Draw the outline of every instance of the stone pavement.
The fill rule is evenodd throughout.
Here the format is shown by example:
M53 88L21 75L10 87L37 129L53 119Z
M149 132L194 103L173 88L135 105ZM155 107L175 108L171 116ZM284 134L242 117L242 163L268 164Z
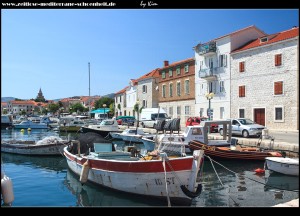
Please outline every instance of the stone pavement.
M295 199L293 200L292 200L288 202L280 204L278 204L272 207L299 207L299 199Z

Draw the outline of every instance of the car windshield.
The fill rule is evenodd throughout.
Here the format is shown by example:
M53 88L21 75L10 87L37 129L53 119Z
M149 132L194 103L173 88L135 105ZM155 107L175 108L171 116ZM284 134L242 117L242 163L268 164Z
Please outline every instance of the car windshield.
M159 113L159 117L160 119L164 119L168 117L167 114L163 113ZM151 119L153 119L153 120L157 118L158 115L156 114L151 114Z
M249 119L237 119L239 120L241 124L246 125L251 125L256 123Z

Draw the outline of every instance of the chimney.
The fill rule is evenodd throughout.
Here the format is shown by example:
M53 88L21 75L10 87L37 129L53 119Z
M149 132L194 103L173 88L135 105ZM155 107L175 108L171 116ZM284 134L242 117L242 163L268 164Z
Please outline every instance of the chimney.
M164 67L170 66L169 65L169 61L165 60L164 63Z

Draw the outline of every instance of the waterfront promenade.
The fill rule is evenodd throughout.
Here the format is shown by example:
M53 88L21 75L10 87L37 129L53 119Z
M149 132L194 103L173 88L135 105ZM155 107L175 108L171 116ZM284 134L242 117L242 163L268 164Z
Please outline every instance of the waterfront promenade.
M234 136L234 138L238 139L238 143L242 145L249 146L256 146L260 145L260 147L283 151L285 151L286 152L288 157L299 157L299 131L287 131L269 130L268 135L268 137L263 137L265 138L260 139L256 137L244 138L240 136ZM209 139L222 139L222 138L219 133L210 133L209 135ZM142 128L145 132L153 134L157 133L156 132L156 130L152 128ZM119 126L122 130L128 127L126 126ZM185 127L180 129L182 133L185 129Z

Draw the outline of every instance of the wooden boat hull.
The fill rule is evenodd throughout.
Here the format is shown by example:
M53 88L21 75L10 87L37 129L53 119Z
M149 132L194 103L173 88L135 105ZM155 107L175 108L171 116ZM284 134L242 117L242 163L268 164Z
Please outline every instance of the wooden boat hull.
M30 155L61 155L63 151L64 146L66 146L62 143L52 144L41 145L29 144L8 144L2 143L1 146L1 152L11 153L15 154Z
M267 156L266 161L266 169L279 173L287 175L295 176L299 176L299 158L298 160L289 158L268 158Z
M170 199L174 202L181 203L190 204L192 199L183 192L181 187L181 183L189 188L190 191L195 190L200 183L196 181L196 177L199 170L201 158L196 159L192 156L170 159L169 162L174 170L173 172L169 166L170 165L165 164L166 172L165 174L162 160L138 160L138 161L97 158L85 157L80 157L69 152L65 146L64 153L69 167L75 174L80 175L82 171L84 163L88 160L89 166L88 181L116 190L136 194L160 198L167 198L166 185L167 184ZM174 171L180 180L180 183L174 174Z
M189 143L190 150L200 150L200 149L204 150L205 155L221 159L242 160L265 160L266 157L282 157L282 156L279 152L271 151L260 151L259 152L257 148L243 148L243 151L235 150L231 150L230 147L223 147L209 146L195 140L194 140Z

